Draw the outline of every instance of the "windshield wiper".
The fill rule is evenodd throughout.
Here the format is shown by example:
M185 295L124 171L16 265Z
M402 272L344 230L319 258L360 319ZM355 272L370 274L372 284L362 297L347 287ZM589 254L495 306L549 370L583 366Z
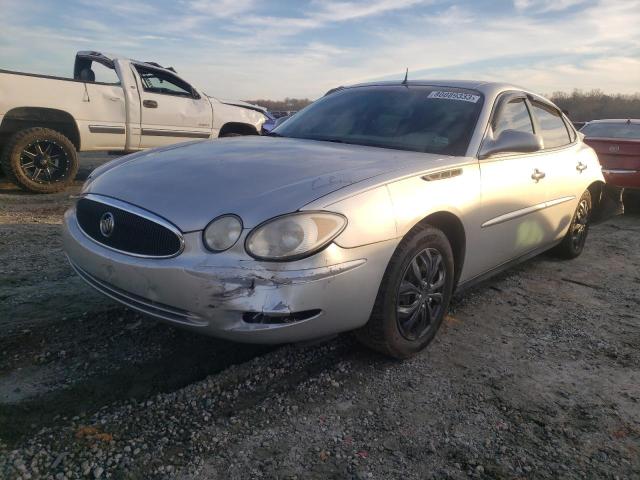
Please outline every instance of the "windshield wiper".
M278 133L272 131L267 133L266 132L266 136L279 137L284 137L284 136Z

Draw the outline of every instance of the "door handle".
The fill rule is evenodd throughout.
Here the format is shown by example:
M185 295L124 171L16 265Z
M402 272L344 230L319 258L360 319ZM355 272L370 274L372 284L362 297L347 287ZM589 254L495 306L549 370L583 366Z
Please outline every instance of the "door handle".
M118 101L122 99L119 97L108 97L108 99L115 102L116 101Z
M533 173L532 172L531 178L537 182L542 179L545 178L546 174L543 172L542 172L536 168Z
M147 108L156 108L158 107L158 103L154 100L144 100L143 102L143 106Z
M582 163L583 162L579 162L576 167L576 170L581 173L586 169L587 169L587 165Z

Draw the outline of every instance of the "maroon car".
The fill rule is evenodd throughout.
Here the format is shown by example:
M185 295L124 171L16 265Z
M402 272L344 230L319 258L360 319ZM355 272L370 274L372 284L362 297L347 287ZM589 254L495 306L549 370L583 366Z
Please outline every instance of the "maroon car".
M588 122L580 131L585 135L585 142L596 151L599 159L606 182L617 187L640 189L640 119L607 119Z

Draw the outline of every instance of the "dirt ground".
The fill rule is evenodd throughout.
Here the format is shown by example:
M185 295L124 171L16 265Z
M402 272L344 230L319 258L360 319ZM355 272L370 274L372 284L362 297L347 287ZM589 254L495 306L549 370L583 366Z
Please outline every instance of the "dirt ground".
M95 293L73 274L62 253L59 231L62 214L89 171L109 157L85 154L77 185L62 195L25 195L0 178L0 478L122 478L235 479L258 478L340 479L437 478L587 478L640 479L640 208L591 229L584 255L569 263L544 255L515 268L456 298L442 329L426 352L407 362L392 361L362 348L347 334L321 344L274 347L243 345L199 336L144 318Z

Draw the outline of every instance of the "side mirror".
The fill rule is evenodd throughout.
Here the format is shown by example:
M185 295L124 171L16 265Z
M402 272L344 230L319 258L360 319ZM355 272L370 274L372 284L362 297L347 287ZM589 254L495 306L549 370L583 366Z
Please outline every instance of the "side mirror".
M491 139L487 138L483 143L479 159L483 159L498 153L530 153L538 151L543 148L542 138L538 135L531 133L514 130L505 130L495 139Z

